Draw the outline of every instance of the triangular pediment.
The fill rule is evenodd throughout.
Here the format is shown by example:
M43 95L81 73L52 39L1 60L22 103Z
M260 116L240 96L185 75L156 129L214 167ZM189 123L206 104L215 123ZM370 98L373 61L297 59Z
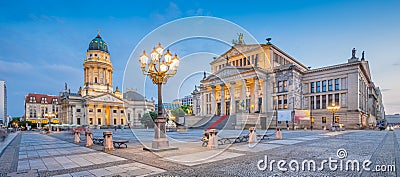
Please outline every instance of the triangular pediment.
M210 80L225 78L230 77L228 76L239 75L240 73L247 72L248 72L255 69L250 68L238 67L227 66L229 67L225 67L215 73L211 75L210 75L204 79L205 81Z
M104 94L100 95L99 95L88 99L88 101L105 102L119 103L123 103L125 102L121 99L111 94L107 93Z
M226 61L226 58L229 57L229 58L232 57L243 54L247 52L249 52L257 49L261 49L263 47L260 45L255 44L253 45L235 45L230 48L232 49L230 49L223 54L221 55L213 61L211 63L223 61Z

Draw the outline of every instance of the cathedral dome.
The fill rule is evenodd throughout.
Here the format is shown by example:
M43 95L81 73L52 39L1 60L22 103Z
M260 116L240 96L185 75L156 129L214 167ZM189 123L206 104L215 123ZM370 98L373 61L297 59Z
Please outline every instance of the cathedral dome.
M108 47L106 43L102 39L100 35L100 33L98 33L98 35L90 42L88 50L98 50L103 51L109 53L108 51Z
M123 98L129 101L145 101L145 97L137 92L136 90L127 90L125 94L124 93Z

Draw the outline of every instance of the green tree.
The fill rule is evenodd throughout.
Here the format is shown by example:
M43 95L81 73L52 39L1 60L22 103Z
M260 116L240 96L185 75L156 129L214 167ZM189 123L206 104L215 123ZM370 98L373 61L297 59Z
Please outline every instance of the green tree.
M178 108L176 108L171 110L171 114L176 118L185 116L185 111L180 107Z
M192 106L190 105L182 105L181 108L186 114L189 114L189 110L190 112L192 110Z
M147 113L146 113L141 117L140 121L143 125L147 127L152 128L154 127L154 121L157 117L157 113L152 111L151 111Z

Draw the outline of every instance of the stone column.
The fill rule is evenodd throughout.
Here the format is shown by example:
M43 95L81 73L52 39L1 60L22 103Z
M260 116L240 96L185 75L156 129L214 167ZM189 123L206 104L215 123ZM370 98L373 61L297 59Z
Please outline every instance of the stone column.
M212 91L211 92L211 114L214 115L216 114L216 103L215 92L215 88L216 88L213 84L211 87Z
M206 98L204 90L203 91L202 90L200 94L201 94L200 98L201 96L201 100L200 105L201 103L200 112L201 116L205 116L206 114Z
M112 137L112 132L110 131L106 131L102 133L104 134L103 135L104 141L103 142L104 146L103 149L105 152L109 151L113 151L114 149Z
M267 108L269 104L267 103L270 103L268 99L268 96L270 96L267 90L268 90L268 81L266 78L263 83L263 87L261 88L263 88L262 103L262 110L261 112L265 114L266 112L267 114L267 109L269 108Z
M233 115L236 113L236 108L235 93L235 82L230 82L231 86L230 91L230 105L231 109L230 110L230 114Z
M225 115L225 87L224 89L225 85L226 84L220 84L221 88L221 115Z
M254 104L254 112L259 110L259 104L258 106L259 102L258 97L259 97L258 95L258 91L259 87L258 82L259 81L258 77L255 77L254 80L254 102L253 100Z
M209 149L217 149L218 147L218 139L217 135L218 131L217 129L210 129L209 132L209 139L207 147Z
M242 107L243 111L242 109L243 112L246 107L246 80L243 80L242 83L241 98L241 102L243 102L243 109Z

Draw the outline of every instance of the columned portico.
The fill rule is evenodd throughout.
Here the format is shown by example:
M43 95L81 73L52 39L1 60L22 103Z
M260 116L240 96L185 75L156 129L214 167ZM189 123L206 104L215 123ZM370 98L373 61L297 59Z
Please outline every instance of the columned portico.
M213 115L217 114L216 111L216 107L215 109L216 105L216 100L215 96L216 98L215 91L216 87L215 86L211 86L211 114Z
M246 79L242 80L242 84L241 95L241 99L242 111L243 113L246 109L246 80L244 80Z
M255 112L259 111L259 107L258 92L259 88L258 81L259 81L258 77L255 77L254 80L254 96L253 98L254 108L253 112Z
M221 97L221 115L225 115L226 113L226 109L225 105L226 107L225 100L225 84L220 84L221 88L221 93L220 91Z
M236 112L236 107L235 92L235 82L230 82L231 87L230 90L230 115L234 115Z

